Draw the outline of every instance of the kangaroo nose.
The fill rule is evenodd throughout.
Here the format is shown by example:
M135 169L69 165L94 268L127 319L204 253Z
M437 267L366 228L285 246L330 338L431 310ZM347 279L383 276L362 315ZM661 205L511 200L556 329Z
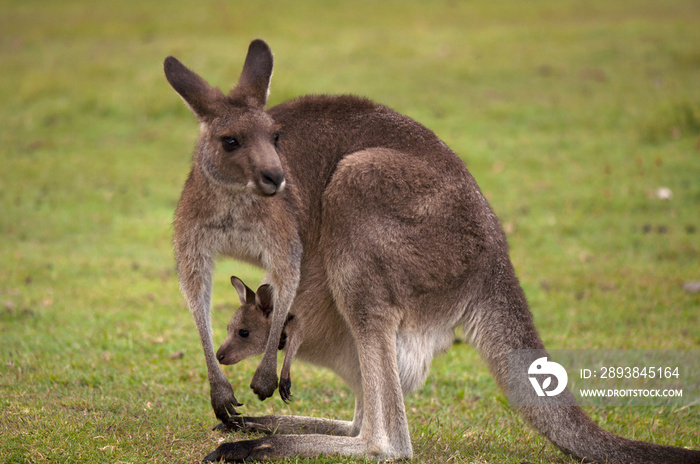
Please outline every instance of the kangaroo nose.
M286 183L284 173L280 170L270 170L261 172L261 183L260 188L262 192L266 195L273 195L283 190Z

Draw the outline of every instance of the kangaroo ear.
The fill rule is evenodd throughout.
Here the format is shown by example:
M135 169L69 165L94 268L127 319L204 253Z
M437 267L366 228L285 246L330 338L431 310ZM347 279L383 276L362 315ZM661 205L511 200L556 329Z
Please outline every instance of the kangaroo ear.
M255 39L249 46L248 52L238 84L231 91L229 97L235 100L242 99L247 103L257 107L262 108L266 105L268 96L273 66L273 55L268 45L263 40Z
M248 304L254 304L255 302L256 296L255 292L244 284L242 280L237 277L233 276L231 278L231 282L233 286L236 290L238 294L241 305Z
M268 283L259 287L256 294L255 300L256 306L260 308L263 313L265 317L269 317L273 310L273 293L272 288Z
M223 99L223 94L217 89L213 88L203 79L198 75L183 65L180 61L170 55L164 62L164 70L166 78L171 85L200 120L205 119L213 115L216 101Z

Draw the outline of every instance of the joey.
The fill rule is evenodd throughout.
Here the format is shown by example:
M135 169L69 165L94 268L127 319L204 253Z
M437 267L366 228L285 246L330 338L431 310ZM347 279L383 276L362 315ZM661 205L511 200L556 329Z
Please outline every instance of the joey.
M227 327L227 336L215 355L221 365L233 365L245 359L263 354L271 327L271 316L273 309L273 298L272 289L269 284L261 285L255 293L237 277L233 276L230 281L237 292L241 305L234 314ZM291 397L291 378L290 374L291 362L302 338L300 323L294 315L289 314L277 349L287 349L280 377L279 392L283 401L288 402Z

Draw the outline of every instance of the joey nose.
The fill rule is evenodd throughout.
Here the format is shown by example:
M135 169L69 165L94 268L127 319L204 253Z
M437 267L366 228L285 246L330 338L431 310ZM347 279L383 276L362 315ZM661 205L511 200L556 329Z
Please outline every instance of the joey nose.
M260 183L259 187L263 194L271 196L283 190L286 182L284 174L282 170L267 170L260 173Z

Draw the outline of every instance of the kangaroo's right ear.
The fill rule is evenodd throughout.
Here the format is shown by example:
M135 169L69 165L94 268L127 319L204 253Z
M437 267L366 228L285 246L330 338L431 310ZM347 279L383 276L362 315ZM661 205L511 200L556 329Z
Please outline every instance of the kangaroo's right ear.
M233 276L231 278L231 282L233 286L236 290L238 294L241 305L248 304L254 304L256 296L255 292L244 284L242 280L237 277Z
M241 75L238 84L230 92L229 97L233 99L242 99L248 103L263 109L267 102L273 66L273 56L270 48L264 40L256 39L250 43L248 51Z
M199 119L204 120L214 115L216 102L223 99L223 95L220 90L213 88L201 77L183 65L180 61L170 55L164 62L164 70L167 80Z

